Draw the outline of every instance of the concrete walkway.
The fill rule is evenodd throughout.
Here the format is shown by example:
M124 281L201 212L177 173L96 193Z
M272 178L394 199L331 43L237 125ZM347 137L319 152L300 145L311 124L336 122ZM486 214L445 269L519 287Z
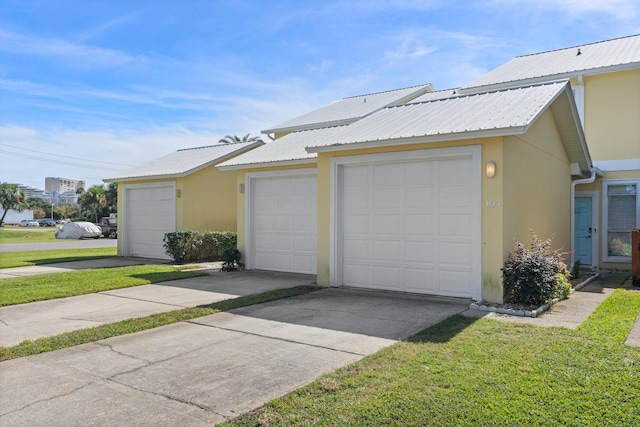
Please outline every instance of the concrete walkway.
M73 271L85 269L100 268L120 267L132 265L149 264L168 264L169 260L139 258L131 257L109 257L89 260L29 266L0 269L0 279L29 276L35 275Z
M198 277L107 291L85 295L10 306L0 307L0 346L5 347L13 346L25 340L33 340L76 330L188 307L192 307L272 290L311 284L315 281L315 276L269 272L246 271L227 273L210 270L207 276ZM32 273L37 270L48 270L52 267L24 267ZM97 262L82 261L87 264L97 265ZM67 270L68 267L54 270Z
M441 298L338 288L328 288L308 294L244 308L75 347L7 361L0 363L0 425L22 426L149 425L183 425L194 426L215 424L260 407L266 402L307 384L323 374L345 366L466 309L470 301L462 299Z
M517 323L524 323L544 327L563 327L575 329L592 314L595 309L610 296L613 291L628 282L628 273L618 273L602 272L599 278L581 289L573 293L570 298L553 305L549 310L536 318L512 316L503 314L491 313L471 309L464 312L465 317L483 317L497 319L503 321ZM639 315L632 330L627 339L626 344L640 347L640 315Z

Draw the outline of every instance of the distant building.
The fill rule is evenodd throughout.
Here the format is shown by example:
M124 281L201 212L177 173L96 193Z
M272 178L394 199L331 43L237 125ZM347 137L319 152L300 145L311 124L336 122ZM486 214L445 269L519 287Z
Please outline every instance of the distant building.
M20 189L24 192L27 197L37 197L42 198L45 194L44 190L43 190L25 185L21 184L14 184Z
M48 193L59 193L76 192L80 188L85 189L85 181L56 177L45 177L45 191Z

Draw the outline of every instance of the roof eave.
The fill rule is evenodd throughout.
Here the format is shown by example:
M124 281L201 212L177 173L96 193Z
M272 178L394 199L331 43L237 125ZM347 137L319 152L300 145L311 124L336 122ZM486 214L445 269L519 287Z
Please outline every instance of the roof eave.
M530 85L534 84L565 80L572 78L576 78L579 76L585 76L594 75L627 70L631 69L640 68L640 62L629 63L590 69L580 70L525 79L513 80L505 82L481 85L462 87L458 92L462 94L471 94L488 91L507 89L515 87Z
M317 163L317 159L315 156L314 158L300 159L277 161L254 163L241 164L224 166L217 166L217 168L224 171L229 170L244 170L249 169L268 168L281 166L304 165L309 164L313 164Z
M158 179L173 179L185 177L210 166L218 164L265 144L263 141L257 141L253 143L228 153L225 155L221 156L190 169L180 172L169 174L163 174L143 176L121 177L103 179L104 183L127 181L153 180Z
M458 132L443 134L424 136L403 137L380 140L355 142L331 145L327 146L311 146L306 148L308 153L316 153L357 149L384 147L396 145L443 142L447 141L462 140L503 136L517 135L525 133L529 126L513 126L515 127Z

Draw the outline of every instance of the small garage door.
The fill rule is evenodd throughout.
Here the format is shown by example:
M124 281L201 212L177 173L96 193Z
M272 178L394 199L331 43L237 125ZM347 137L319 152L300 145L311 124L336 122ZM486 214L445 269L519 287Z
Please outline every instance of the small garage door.
M250 213L249 252L248 267L257 269L315 274L317 267L317 178L315 173L301 172L283 176L250 176Z
M161 183L124 185L124 210L122 219L124 231L121 235L123 242L123 252L125 256L149 258L169 259L163 247L163 238L165 234L176 230L176 219L175 182Z
M461 297L478 297L475 286L479 285L480 235L479 173L471 155L461 155L375 163L345 164L337 169L341 188L338 201L340 258L342 283L349 286Z

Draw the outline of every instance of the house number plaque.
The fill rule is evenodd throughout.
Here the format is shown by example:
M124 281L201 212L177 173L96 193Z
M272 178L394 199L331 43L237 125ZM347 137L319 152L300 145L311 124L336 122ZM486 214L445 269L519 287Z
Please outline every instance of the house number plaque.
M492 208L495 207L501 207L501 201L499 200L487 200L486 203L486 207Z

